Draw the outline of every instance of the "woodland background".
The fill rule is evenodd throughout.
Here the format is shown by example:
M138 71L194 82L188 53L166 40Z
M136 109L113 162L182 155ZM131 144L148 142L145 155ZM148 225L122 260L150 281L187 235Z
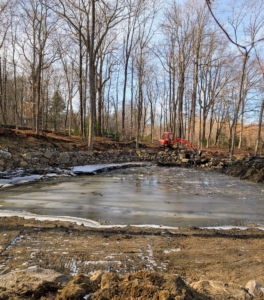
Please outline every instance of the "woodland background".
M236 148L245 147L249 150L261 151L264 140L263 126L264 90L264 0L244 0L228 2L223 1L187 0L183 1L137 0L0 0L0 123L3 127L32 128L37 134L46 130L82 136L92 150L94 136L104 136L122 140L135 139L137 147L140 140L155 142L164 131L173 131L177 137L185 138L200 148L216 145L220 147L228 147L232 154Z

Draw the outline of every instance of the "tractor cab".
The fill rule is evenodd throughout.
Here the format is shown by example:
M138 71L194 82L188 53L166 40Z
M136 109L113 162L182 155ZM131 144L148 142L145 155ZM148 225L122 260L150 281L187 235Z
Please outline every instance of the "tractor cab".
M168 146L172 145L172 143L174 139L174 133L172 132L164 132L160 140L159 141L160 146L164 146L168 147Z

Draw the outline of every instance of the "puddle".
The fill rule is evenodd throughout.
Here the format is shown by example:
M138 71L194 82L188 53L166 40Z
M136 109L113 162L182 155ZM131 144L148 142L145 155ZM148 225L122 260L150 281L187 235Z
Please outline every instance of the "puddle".
M208 171L202 171L194 169L186 169L173 167L169 168L152 166L115 170L93 176L81 176L73 178L58 179L52 182L37 183L14 187L1 191L0 198L1 210L20 210L42 215L69 216L94 220L104 224L129 224L133 225L146 224L180 227L198 226L197 227L232 225L230 226L244 226L250 222L264 224L264 200L263 185L241 181L235 178Z

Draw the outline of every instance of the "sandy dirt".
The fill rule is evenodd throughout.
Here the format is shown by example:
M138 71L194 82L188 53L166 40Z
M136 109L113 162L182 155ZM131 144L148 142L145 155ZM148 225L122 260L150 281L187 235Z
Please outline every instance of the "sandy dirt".
M0 274L16 270L22 270L33 266L37 266L46 269L51 269L71 277L79 273L89 274L98 270L109 272L114 272L119 275L134 273L141 270L155 271L161 274L177 274L189 284L203 280L210 280L241 285L245 286L248 281L253 279L264 284L264 232L254 227L244 230L233 229L225 230L191 228L185 229L168 229L160 227L156 229L131 227L117 228L106 228L96 229L65 222L42 222L31 219L26 220L18 217L1 217L0 222L0 241L1 249Z

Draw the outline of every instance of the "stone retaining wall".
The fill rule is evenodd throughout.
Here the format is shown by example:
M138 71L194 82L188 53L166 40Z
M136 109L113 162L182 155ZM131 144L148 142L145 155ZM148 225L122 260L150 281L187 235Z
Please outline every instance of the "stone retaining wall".
M48 172L62 173L66 169L75 166L94 164L122 163L129 162L153 162L163 166L177 166L188 167L192 165L202 168L206 168L219 170L223 169L226 174L247 180L260 183L264 183L264 158L250 158L242 160L233 160L228 157L219 157L211 158L197 155L193 158L190 150L164 149L162 150L158 149L122 150L113 150L105 152L96 151L92 152L62 152L52 149L46 149L42 151L35 151L14 155L7 151L0 148L0 178L7 177L17 176L22 173L25 174L44 174Z
M168 149L163 150L155 149L145 149L124 151L126 150L102 152L98 151L90 152L61 152L57 150L47 150L23 153L19 155L13 155L8 151L0 149L0 171L15 170L19 169L26 170L38 170L52 167L55 168L66 168L70 167L90 164L109 163L117 163L143 161L152 161L162 165L187 166L194 164L204 167L219 168L231 163L222 159L211 159L204 157L196 156L194 160L189 151L181 150L180 151Z

